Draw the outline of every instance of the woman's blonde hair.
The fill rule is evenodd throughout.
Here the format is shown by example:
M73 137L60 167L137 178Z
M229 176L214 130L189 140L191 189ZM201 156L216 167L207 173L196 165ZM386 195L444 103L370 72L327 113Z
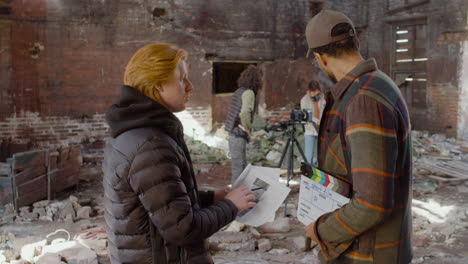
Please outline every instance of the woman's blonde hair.
M144 46L137 51L130 60L126 67L123 80L124 84L134 88L140 92L156 101L161 103L161 100L159 92L156 88L157 85L161 85L176 78L176 70L181 60L186 60L188 55L186 51L174 45L165 43L158 43Z

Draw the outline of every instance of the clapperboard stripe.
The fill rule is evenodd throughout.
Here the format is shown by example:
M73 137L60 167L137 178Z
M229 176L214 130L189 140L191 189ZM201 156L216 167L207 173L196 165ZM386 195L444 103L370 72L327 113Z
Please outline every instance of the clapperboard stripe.
M350 190L350 186L349 184L334 177L316 168L312 168L312 175L311 180L325 187L342 195L346 196L348 195Z

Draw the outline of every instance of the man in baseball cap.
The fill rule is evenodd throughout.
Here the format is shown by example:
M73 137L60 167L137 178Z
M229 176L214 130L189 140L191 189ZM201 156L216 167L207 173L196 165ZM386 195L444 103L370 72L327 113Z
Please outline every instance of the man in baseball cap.
M412 257L411 236L412 224L411 207L412 191L411 187L412 177L411 128L406 103L395 83L386 75L378 69L374 59L364 60L359 52L359 43L355 29L350 19L342 13L324 9L309 21L305 32L309 49L307 57L315 59L321 69L335 84L326 95L327 102L318 136L318 168L352 185L352 189L349 202L336 211L324 214L313 223L306 227L307 235L317 242L321 248L320 259L322 263L366 263L389 264L397 263L406 264L411 262Z

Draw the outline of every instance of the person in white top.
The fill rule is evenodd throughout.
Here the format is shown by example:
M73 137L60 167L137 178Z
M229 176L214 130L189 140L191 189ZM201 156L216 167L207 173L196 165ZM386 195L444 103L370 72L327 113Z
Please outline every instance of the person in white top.
M304 135L305 141L305 154L306 160L309 164L314 165L317 163L315 156L316 150L316 145L318 133L317 130L320 124L320 120L325 106L325 101L322 95L320 83L315 80L313 80L309 83L308 88L306 93L301 100L300 105L301 109L306 109L311 111L313 123L310 122L305 125L305 131Z

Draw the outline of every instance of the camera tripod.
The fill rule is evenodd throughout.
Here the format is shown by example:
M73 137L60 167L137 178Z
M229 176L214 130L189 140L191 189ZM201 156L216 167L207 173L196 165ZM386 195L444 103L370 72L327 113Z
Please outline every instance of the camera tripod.
M280 122L280 127L285 128L284 135L286 135L288 138L286 145L284 148L281 158L277 167L281 168L285 157L289 150L288 161L287 177L286 186L289 187L290 185L290 181L293 176L294 170L294 146L295 144L300 153L305 163L308 163L306 159L303 151L300 145L295 136L297 130L296 126L299 124L303 124L302 122L290 121ZM284 204L284 216L288 215L287 214L287 205L288 197L286 197Z

